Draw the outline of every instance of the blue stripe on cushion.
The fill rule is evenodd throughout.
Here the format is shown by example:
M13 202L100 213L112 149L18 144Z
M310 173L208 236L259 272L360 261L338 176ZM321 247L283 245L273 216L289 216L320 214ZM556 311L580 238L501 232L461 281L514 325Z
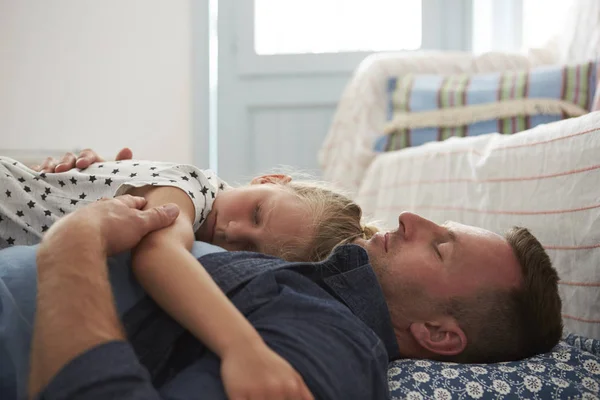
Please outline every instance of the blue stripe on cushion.
M437 75L422 75L420 76L416 76L413 83L410 100L410 111L421 111L438 109L438 92L441 84L445 76Z
M529 73L529 91L528 98L542 98L559 99L561 98L562 86L561 84L563 75L563 68L549 67L547 68L542 68L536 69L534 73Z
M421 145L427 142L433 141L437 141L438 129L436 128L423 128L411 130L410 135L410 140L411 146L416 146Z
M493 74L473 75L467 93L467 105L490 103L496 102L497 98L498 88L500 84L500 73ZM494 132L498 129L495 129L491 132Z

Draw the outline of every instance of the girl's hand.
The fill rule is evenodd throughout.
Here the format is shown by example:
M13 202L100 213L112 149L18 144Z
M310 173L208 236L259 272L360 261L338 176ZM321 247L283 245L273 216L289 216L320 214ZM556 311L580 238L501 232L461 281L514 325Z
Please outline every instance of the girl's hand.
M91 149L85 149L80 152L78 156L72 153L67 153L59 160L49 157L40 165L33 166L32 169L38 172L53 173L65 172L75 168L85 169L92 164L98 162L104 162L105 160L94 151ZM132 151L128 148L122 148L117 154L115 158L116 161L127 160L132 159Z
M313 400L313 397L302 378L287 361L273 351L262 342L255 345L250 345L240 348L233 348L222 357L221 374L227 395L230 400L265 400L269 399L292 400Z

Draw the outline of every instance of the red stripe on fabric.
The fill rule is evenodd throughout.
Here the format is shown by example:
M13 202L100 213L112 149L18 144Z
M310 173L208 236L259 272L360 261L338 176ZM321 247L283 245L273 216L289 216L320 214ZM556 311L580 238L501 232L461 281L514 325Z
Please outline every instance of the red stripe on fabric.
M517 73L513 73L510 91L510 99L515 99L516 88L517 82ZM513 116L511 119L511 132L509 133L513 133L517 131L517 121L516 117Z
M529 96L529 87L530 71L526 69L525 73L524 92L524 98L528 98ZM531 116L527 113L525 116L525 126L526 130L531 128Z
M581 322L590 323L600 323L600 320L598 319L590 319L579 317L573 316L566 314L562 314L563 318L574 320Z
M467 93L471 84L471 79L469 76L464 86L463 96L462 101L463 105L467 105L468 97L467 98ZM469 127L468 123L463 126L463 135L464 137L468 136L468 131Z
M518 177L510 178L512 177L484 179L462 178L450 179L426 180L406 181L397 182L392 185L382 187L378 190L384 189L388 189L401 186L408 186L420 184L458 183L492 183L505 182L526 181L547 179L587 172L600 169L600 165L594 165L594 166L573 170L551 174L525 177Z
M589 249L600 248L600 244L596 244L594 245L574 246L565 246L553 245L543 246L547 249L552 250L580 250Z
M502 210L488 210L462 207L440 206L411 206L401 205L385 207L380 207L377 209L388 211L414 209L423 209L445 211L460 211L484 214L501 215L549 215L585 211L592 209L600 208L600 204L595 205L570 209L535 211L514 211ZM584 246L579 249L587 249L587 246ZM560 247L553 250L562 250ZM580 248L572 248L572 250L576 250ZM595 245L590 248L594 248L598 245ZM367 195L361 194L361 197Z
M563 285L571 286L588 287L600 287L600 282L575 282L563 281L559 281L558 284Z
M535 146L536 145L545 144L561 140L567 139L578 136L588 134L594 132L600 132L600 128L593 128L588 130L568 135L542 141L516 145L500 147L492 148L491 151L503 150L510 149Z
M502 90L505 78L505 74L501 74L500 77L498 84L497 95L497 100L499 103L502 99ZM502 133L503 133L503 119L499 118L497 122L497 132Z

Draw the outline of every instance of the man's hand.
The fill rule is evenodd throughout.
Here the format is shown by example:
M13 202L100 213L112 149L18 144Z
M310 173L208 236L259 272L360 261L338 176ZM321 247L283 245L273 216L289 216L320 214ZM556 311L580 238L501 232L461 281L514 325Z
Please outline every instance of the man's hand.
M67 153L59 160L49 157L40 165L33 166L32 169L38 172L53 173L65 172L75 168L85 169L92 164L98 162L104 162L105 160L94 151L88 148L81 151L78 156L72 153ZM117 154L115 158L116 161L129 160L133 157L132 151L128 148L122 148Z
M314 399L299 373L284 359L263 343L254 346L245 344L243 348L233 348L223 356L221 366L221 374L228 398L232 400L278 399L287 400L310 400Z
M174 204L166 204L160 207L142 210L146 203L146 199L141 197L125 195L110 199L104 199L80 209L57 221L46 234L42 243L40 252L48 246L52 250L68 242L84 243L96 246L97 250L109 256L135 247L144 236L151 232L172 225L179 213L179 208Z
M127 250L135 246L146 234L172 224L179 213L178 207L172 204L141 211L146 203L145 198L126 195L112 199L99 201L78 210L61 219L53 225L43 238L37 254L38 290L32 346L29 385L30 398L34 398L68 362L96 346L112 341L126 339L115 307L108 275L106 256Z

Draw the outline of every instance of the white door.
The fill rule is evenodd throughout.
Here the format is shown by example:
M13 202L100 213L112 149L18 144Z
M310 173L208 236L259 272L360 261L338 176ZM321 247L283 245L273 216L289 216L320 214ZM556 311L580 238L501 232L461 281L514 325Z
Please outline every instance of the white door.
M338 100L354 69L372 51L432 49L467 49L470 37L470 24L465 21L472 0L219 0L218 5L218 81L217 167L219 175L232 183L244 183L257 174L272 171L274 167L285 165L318 175L317 153L327 132Z

